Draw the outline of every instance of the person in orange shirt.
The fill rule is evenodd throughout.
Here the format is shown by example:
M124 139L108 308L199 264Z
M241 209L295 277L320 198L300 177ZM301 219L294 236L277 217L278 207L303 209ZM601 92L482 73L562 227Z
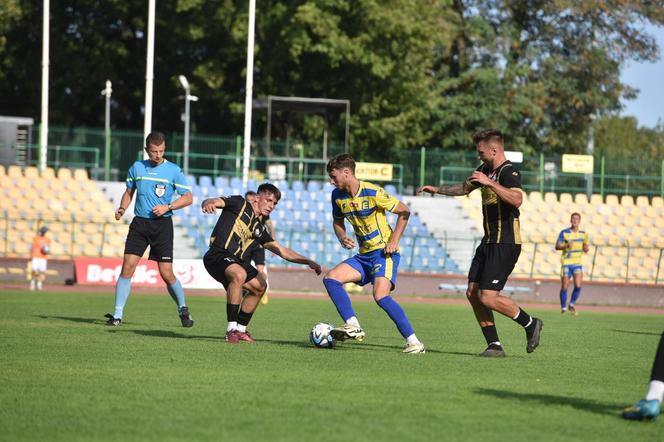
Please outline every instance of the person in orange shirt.
M48 229L45 225L39 229L38 234L33 238L31 252L31 256L32 260L31 265L31 272L30 291L42 290L42 285L45 278L47 267L47 255L48 255L51 242L50 238L46 237Z

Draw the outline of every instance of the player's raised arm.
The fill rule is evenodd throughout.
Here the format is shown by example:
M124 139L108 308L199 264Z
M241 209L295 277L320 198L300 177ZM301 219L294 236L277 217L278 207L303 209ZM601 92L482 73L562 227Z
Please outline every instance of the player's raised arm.
M476 188L467 181L463 183L444 186L440 186L426 185L422 187L417 190L417 194L426 193L435 194L439 194L447 196L463 196L468 194Z
M271 241L263 244L264 247L284 259L290 262L308 265L311 269L315 271L317 275L320 275L322 271L320 265L316 262L283 245L276 241Z
M225 202L222 198L218 197L216 198L209 198L204 200L201 204L202 212L211 214L215 212L217 208L225 208Z

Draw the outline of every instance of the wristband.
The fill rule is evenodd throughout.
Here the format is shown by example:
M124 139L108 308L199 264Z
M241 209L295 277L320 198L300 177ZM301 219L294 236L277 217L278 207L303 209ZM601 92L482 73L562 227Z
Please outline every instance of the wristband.
M173 205L169 203L167 207L168 207L168 209L172 211L173 209Z

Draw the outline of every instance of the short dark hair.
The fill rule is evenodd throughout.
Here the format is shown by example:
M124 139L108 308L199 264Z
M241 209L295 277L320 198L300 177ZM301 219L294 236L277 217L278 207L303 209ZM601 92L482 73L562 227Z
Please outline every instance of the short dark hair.
M166 142L166 139L164 134L160 132L154 131L156 132L151 132L146 138L145 142L145 146L146 150L150 145L158 146Z
M254 196L258 194L256 192L252 190L247 190L245 194L245 198L249 196Z
M340 169L348 167L354 174L355 172L355 161L351 155L346 153L342 153L337 155L336 155L329 160L326 167L328 173L332 172L332 170Z
M473 141L476 145L482 142L487 142L496 141L503 145L504 141L504 137L502 132L500 130L492 128L481 130L473 134Z
M577 212L573 212L570 217L570 219L575 216L575 215L579 217L580 220L581 218L581 214Z
M263 193L267 193L272 194L276 198L277 202L281 199L281 193L279 189L274 185L270 183L263 183L258 187L257 192L258 194Z

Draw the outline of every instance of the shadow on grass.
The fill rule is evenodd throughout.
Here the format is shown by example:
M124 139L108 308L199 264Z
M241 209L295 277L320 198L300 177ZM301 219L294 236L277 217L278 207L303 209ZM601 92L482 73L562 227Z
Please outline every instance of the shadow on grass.
M109 332L116 333L132 333L137 334L143 336L164 338L187 339L197 339L220 340L224 340L224 336L214 336L192 335L178 333L170 331L162 330L124 330L116 328L108 329Z
M663 333L655 332L637 331L631 330L627 330L613 329L612 331L620 333L631 334L648 335L659 336Z
M618 411L624 407L624 404L612 403L602 403L588 399L533 393L522 393L511 391L484 388L480 388L475 391L483 395L492 396L501 399L511 400L521 402L532 402L541 404L547 406L553 405L570 406L580 410L587 411L597 414L619 417Z
M85 318L81 317L54 316L41 315L34 315L42 319L55 319L67 321L80 323L99 324L103 324L107 321L105 319Z

